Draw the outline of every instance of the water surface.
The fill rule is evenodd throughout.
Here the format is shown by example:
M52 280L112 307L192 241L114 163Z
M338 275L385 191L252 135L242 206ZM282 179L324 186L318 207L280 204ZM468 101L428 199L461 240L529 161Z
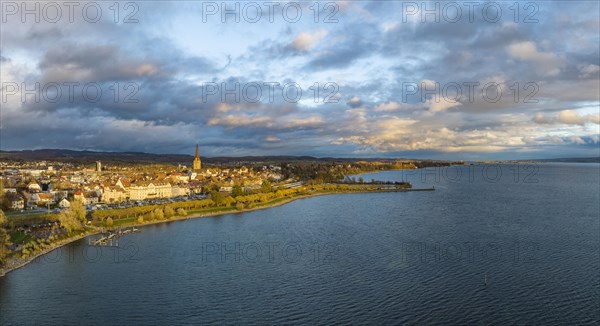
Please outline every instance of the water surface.
M85 240L78 241L0 279L0 324L116 324L221 323L236 324L293 323L297 324L338 323L482 324L515 323L525 324L554 323L592 324L600 322L599 202L600 166L596 164L540 164L536 170L510 165L483 168L478 166L418 171L392 171L362 175L365 180L410 180L416 187L434 184L435 192L386 193L330 195L303 199L265 210L144 227L142 232L122 238L119 250L104 247L100 253Z

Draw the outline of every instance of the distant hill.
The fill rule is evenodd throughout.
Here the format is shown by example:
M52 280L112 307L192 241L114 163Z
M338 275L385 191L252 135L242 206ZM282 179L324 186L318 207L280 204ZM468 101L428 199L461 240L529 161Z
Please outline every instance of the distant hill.
M586 157L584 158L564 158L544 159L540 159L534 160L532 161L545 162L555 162L576 163L600 163L600 157Z
M107 152L81 151L58 149L42 149L38 150L8 151L0 151L0 160L16 160L37 161L44 160L66 162L88 163L96 161L115 162L161 162L159 163L191 161L194 156L176 154L166 155L153 154L137 152Z
M87 163L92 163L96 161L100 161L108 163L169 163L190 165L193 159L193 155L173 154L156 154L140 152L111 152L83 151L60 149L40 149L38 150L6 151L0 151L0 160L10 160L39 161L43 160L64 162ZM319 158L310 156L245 156L241 157L201 157L202 162L210 164L223 164L244 162L253 163L310 162L337 162L376 161L389 162L401 159L412 160L405 158L346 158L324 157ZM553 162L592 163L600 163L600 157L585 157L583 158L564 158L542 159L520 160L518 161ZM446 160L430 160L420 159L412 161L435 162L450 162Z
M39 150L5 151L0 151L0 160L12 160L39 161L43 160L65 162L90 163L97 161L109 163L174 163L191 164L193 157L192 155L173 154L155 154L139 152L108 152L82 151L59 149L41 149ZM202 162L210 164L224 164L236 162L248 162L252 163L259 162L295 162L304 161L308 162L313 161L324 162L347 161L392 161L397 159L377 159L373 158L369 159L357 158L318 158L310 156L244 156L242 157L202 157Z

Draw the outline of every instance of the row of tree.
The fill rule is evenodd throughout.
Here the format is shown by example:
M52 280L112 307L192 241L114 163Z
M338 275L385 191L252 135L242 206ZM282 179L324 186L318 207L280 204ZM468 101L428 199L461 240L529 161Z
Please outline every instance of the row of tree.
M7 219L2 210L0 210L0 265L2 265L9 251L9 248L11 244L10 240L10 236L5 227L7 224Z
M156 220L161 220L172 217L176 214L182 216L186 215L187 211L215 207L235 207L239 209L246 207L252 207L257 203L264 203L274 199L301 193L306 192L305 188L296 188L294 189L282 189L275 191L261 193L232 196L221 193L213 190L210 194L210 198L206 199L171 203L165 206L159 205L138 206L120 209L102 210L93 211L91 215L93 220L97 223L102 223L107 224L109 217L113 222L118 219L135 218L140 222ZM270 183L268 186L271 189Z

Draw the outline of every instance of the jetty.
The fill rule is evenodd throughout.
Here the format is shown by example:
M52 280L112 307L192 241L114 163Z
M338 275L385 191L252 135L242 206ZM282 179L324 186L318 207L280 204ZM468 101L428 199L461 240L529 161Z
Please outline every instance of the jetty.
M102 232L102 237L98 239L92 240L90 237L88 240L88 245L93 246L109 246L114 247L112 246L118 247L118 240L119 238L128 234L140 232L140 230L134 227L124 229L119 229L115 232L110 231L106 232Z

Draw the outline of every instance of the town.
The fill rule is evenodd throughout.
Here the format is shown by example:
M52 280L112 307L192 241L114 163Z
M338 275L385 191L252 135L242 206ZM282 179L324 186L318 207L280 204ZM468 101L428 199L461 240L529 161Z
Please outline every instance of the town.
M94 234L105 234L101 239L111 239L135 230L135 226L199 217L212 216L277 206L302 197L351 192L388 192L434 190L433 188L413 189L409 182L366 180L357 174L386 170L405 170L453 164L452 162L389 160L300 159L280 160L230 160L224 163L203 164L197 144L192 161L178 163L122 161L82 161L74 159L11 159L3 156L0 163L0 274L23 265L40 255L68 242ZM108 243L96 239L95 243Z
M82 202L88 212L99 209L119 208L206 198L206 194L216 190L222 193L232 193L235 186L239 186L245 194L261 188L264 182L280 182L282 178L280 166L267 165L251 168L244 166L228 168L211 167L203 168L197 149L192 168L182 165L175 165L106 166L99 161L92 165L42 161L36 162L0 162L2 174L2 191L3 197L2 206L3 210L33 213L57 212L70 207L73 201ZM289 184L295 185L293 180L287 180ZM281 187L290 187L285 184Z

